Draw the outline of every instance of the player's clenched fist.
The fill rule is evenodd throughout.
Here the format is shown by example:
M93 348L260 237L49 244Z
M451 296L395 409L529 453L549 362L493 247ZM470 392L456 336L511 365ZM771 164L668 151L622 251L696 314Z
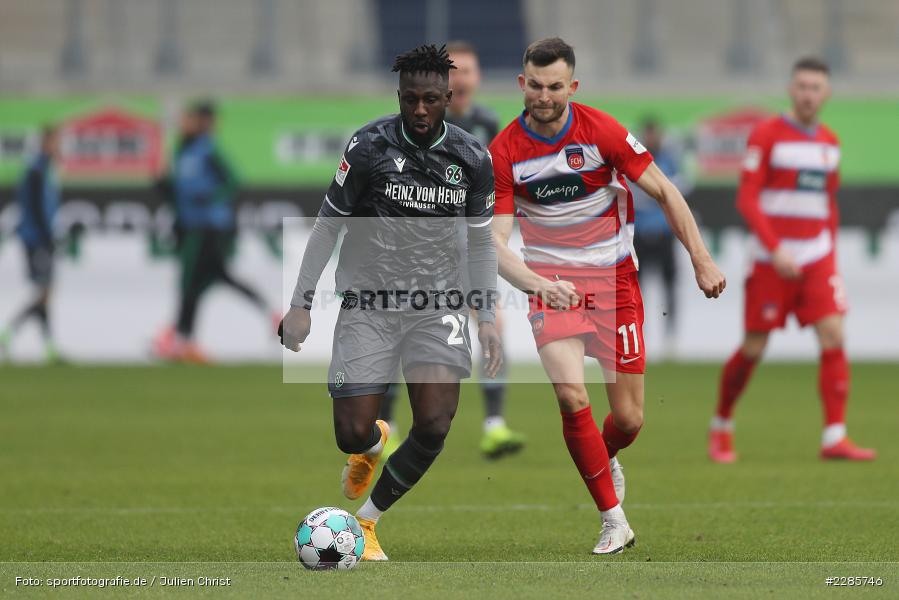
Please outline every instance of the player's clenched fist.
M726 281L725 277L711 258L710 258L694 265L695 274L698 285L707 298L718 298L724 290L726 286Z
M567 309L578 304L580 300L575 287L573 283L564 280L548 281L537 290L537 294L543 303L554 309Z
M790 254L784 248L777 248L772 254L772 264L779 275L785 279L792 280L798 279L801 275L801 270Z
M282 320L278 330L278 334L282 345L294 352L298 352L301 345L309 335L311 328L311 318L310 311L300 307L291 307Z

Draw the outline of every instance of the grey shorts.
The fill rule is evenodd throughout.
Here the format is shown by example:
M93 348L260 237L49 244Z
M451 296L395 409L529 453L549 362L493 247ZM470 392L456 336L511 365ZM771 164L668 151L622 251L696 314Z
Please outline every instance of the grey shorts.
M457 372L460 379L469 378L471 371L471 343L468 327L468 308L454 311L448 309L394 312L379 310L341 310L335 329L331 361L328 377L328 391L335 398L384 393L401 367L405 371L414 366L425 364L445 365Z

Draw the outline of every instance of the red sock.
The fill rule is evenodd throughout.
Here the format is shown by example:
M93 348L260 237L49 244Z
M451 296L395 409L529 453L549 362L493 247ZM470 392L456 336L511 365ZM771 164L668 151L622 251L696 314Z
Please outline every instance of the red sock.
M850 376L848 363L843 348L835 348L822 351L819 375L819 387L825 418L825 425L840 424L844 423Z
M622 431L615 426L611 412L605 418L602 432L602 436L610 459L615 457L618 451L627 447L635 440L640 430L638 429L630 434Z
M738 348L725 365L721 377L719 389L719 399L716 412L717 416L723 419L731 419L733 408L738 398L743 391L755 367L756 362L746 358Z
M599 510L604 511L611 509L619 503L614 488L609 467L609 460L604 441L592 416L590 406L573 413L562 412L563 434L571 456Z

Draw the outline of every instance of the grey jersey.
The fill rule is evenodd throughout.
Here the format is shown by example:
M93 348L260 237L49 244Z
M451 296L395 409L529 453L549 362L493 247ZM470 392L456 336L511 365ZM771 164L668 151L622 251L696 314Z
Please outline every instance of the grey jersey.
M483 145L488 146L496 136L499 130L498 118L493 111L479 104L472 104L465 115L457 116L447 112L447 121L463 129L477 138ZM464 258L467 254L467 227L460 225L457 229L458 238L457 243L458 248L461 253L460 258ZM463 271L463 287L466 291L472 287L467 276L467 271Z
M489 145L499 132L499 124L498 119L494 112L488 108L478 104L472 104L468 112L462 116L454 116L447 112L447 121L463 129L474 136L485 146Z
M348 144L320 213L320 217L346 218L347 232L341 250L336 277L337 291L382 290L461 290L461 276L455 228L439 217L465 217L471 227L486 226L492 218L494 198L492 161L484 145L456 125L446 124L440 137L428 148L420 148L405 134L400 115L392 115L373 121L355 133Z

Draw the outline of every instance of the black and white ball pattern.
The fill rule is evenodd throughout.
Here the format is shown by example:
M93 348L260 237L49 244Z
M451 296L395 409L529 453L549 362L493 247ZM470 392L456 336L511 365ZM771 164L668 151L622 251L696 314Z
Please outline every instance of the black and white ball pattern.
M334 507L322 507L310 513L298 526L294 540L295 547L299 561L307 568L312 570L351 569L361 560L365 542L363 532L356 518L344 510Z

